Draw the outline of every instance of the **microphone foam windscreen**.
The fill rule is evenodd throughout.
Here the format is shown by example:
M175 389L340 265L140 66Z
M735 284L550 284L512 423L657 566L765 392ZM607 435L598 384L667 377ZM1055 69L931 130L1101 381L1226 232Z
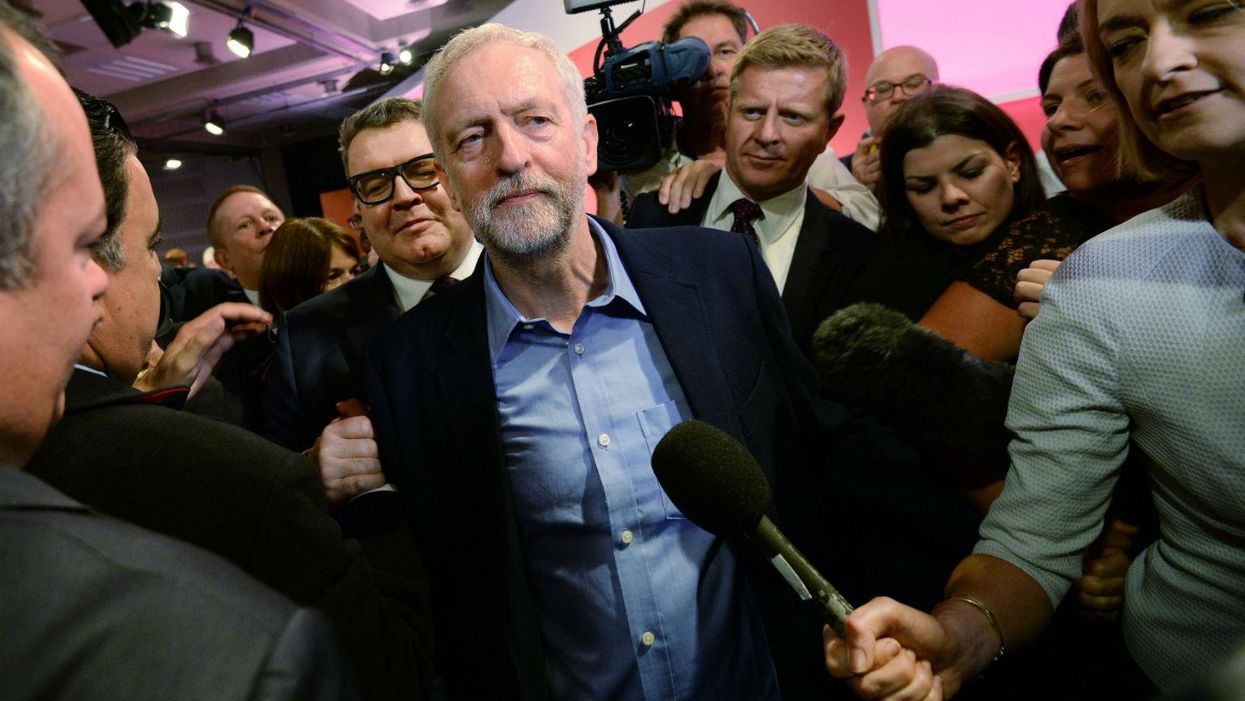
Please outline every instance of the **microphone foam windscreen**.
M769 483L757 462L744 446L723 431L703 421L692 419L678 424L663 437L654 450L652 458L653 469L666 494L687 517L706 531L721 536L734 536L752 533L771 502L772 495Z

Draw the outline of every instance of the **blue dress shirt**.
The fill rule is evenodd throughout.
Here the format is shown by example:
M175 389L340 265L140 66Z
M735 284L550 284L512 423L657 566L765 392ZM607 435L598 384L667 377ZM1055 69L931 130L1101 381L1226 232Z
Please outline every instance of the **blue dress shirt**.
M652 450L669 429L692 414L656 333L607 233L590 223L607 265L609 284L601 295L587 303L569 335L556 330L546 319L525 319L499 289L487 258L484 271L488 333L507 468L515 500L527 567L547 656L554 699L779 699L762 624L729 546L685 519L664 494L651 469Z

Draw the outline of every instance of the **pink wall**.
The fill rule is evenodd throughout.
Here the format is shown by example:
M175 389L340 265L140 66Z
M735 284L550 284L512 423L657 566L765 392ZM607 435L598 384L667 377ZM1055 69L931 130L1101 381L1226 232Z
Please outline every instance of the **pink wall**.
M931 3L926 0L875 0L881 48L912 43L927 49L939 60L943 81L973 89L998 102L1019 124L1035 149L1044 120L1037 101L1036 72L1043 57L1054 47L1056 26L1069 0L1026 0L1022 3L977 0ZM830 145L841 155L853 150L861 133L867 128L860 100L864 90L864 73L875 54L869 0L736 0L750 9L762 29L786 22L803 22L816 26L832 37L844 51L849 61L849 81L844 105L845 123ZM673 0L647 10L622 36L626 47L659 38L661 24L672 14L682 0ZM583 75L589 75L596 43L595 39L570 52ZM636 8L632 4L616 7L615 18L620 22Z
M867 0L784 0L761 3L747 0L736 0L751 11L761 29L788 22L803 22L817 27L831 36L846 54L850 66L848 88L843 110L846 116L844 125L831 143L839 155L854 150L860 134L868 127L858 98L864 92L864 71L873 55ZM660 27L680 4L680 0L672 0L665 4L648 10L622 34L623 44L629 47L642 42L660 38ZM593 54L596 48L595 40L569 53L583 75L590 75ZM631 5L623 5L614 16L620 22L634 9Z

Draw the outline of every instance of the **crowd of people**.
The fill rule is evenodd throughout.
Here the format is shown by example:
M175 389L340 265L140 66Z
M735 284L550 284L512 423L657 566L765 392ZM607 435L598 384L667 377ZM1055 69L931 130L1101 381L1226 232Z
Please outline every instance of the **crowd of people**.
M848 67L842 50L821 28L791 23L759 30L731 0L685 0L668 18L663 39L701 38L712 56L704 79L680 89L682 119L662 160L644 172L598 173L598 132L575 64L546 36L490 23L453 36L425 66L424 99L382 98L343 120L338 143L355 213L347 229L319 216L288 217L260 187L239 184L219 194L205 217L214 268L189 269L184 250L160 260L160 206L124 118L110 102L66 85L54 47L25 14L0 1L0 218L0 363L7 400L0 410L0 699L72 698L473 699L1240 699L1245 685L1245 169L1245 5L1238 1L1077 0L1036 76L1046 121L1036 153L1008 114L979 94L941 81L935 57L913 45L884 50L865 70L868 131L843 159L826 146L842 125ZM857 609L838 627L827 626L790 588L795 574L689 519L664 491L650 462L669 430L692 418L715 426L751 453L773 489L767 515Z

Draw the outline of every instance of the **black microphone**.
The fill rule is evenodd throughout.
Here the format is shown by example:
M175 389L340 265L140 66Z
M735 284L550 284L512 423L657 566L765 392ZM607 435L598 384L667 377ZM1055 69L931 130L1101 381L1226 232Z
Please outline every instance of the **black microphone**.
M867 408L925 456L936 457L968 483L1001 479L1008 464L1007 448L1012 436L1004 424L1014 369L1005 364L980 360L934 332L912 323L906 316L881 305L860 303L841 310L823 321L813 336L813 360L824 396L848 406Z
M653 451L652 467L665 493L687 517L709 533L726 538L744 536L768 560L803 600L811 601L825 621L842 636L844 623L853 608L843 597L792 544L765 515L772 499L771 488L759 465L747 449L726 433L703 421L692 419L678 424L663 437Z

